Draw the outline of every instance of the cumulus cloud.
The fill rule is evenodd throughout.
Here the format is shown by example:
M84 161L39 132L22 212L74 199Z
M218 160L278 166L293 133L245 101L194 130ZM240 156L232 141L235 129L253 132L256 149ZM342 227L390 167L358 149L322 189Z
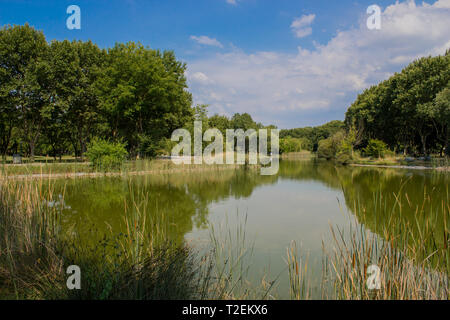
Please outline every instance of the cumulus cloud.
M304 15L298 18L294 19L294 20L291 25L291 28L297 38L302 38L312 34L312 29L310 26L313 22L315 19L316 15L315 14L312 14L308 15Z
M224 53L217 54L208 58L190 62L188 66L190 73L188 79L195 102L210 104L211 113L217 112L228 115L238 112L249 112L258 121L275 124L281 127L293 127L311 124L318 124L337 118L343 118L346 109L362 90L387 78L418 57L443 54L450 46L450 0L440 0L432 4L416 5L414 1L397 3L385 8L382 14L382 30L368 30L366 24L367 15L361 15L359 27L340 31L326 44L315 44L315 49L309 50L299 47L295 55L277 52L263 52L247 53L237 49ZM206 78L203 77L195 73L203 73Z
M213 46L223 48L223 46L217 39L208 37L209 36L191 36L190 39L195 41L200 44L209 46Z

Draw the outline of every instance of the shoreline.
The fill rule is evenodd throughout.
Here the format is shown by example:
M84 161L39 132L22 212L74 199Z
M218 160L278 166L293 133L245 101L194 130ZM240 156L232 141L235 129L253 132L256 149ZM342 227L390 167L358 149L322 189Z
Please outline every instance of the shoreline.
M387 168L402 169L423 170L433 170L446 172L450 172L450 167L430 167L414 165L409 166L407 165L391 165L371 164L359 164L355 163L353 164L349 164L349 166L360 167L370 167Z
M210 167L190 168L182 167L184 168L157 169L151 170L123 172L80 172L76 173L72 172L63 173L27 174L22 174L7 176L0 176L0 181L17 180L26 180L49 179L64 179L87 178L110 177L115 177L138 176L158 174L165 174L189 172L212 171L218 171L233 170L244 166L235 165L229 165L217 167L217 166Z

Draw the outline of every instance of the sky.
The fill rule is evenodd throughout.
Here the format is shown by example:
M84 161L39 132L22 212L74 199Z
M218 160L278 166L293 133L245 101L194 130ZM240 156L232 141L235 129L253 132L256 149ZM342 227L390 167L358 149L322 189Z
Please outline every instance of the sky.
M210 116L216 113L230 116L236 113L250 113L255 121L287 128L319 125L332 120L343 120L348 107L363 90L388 78L418 57L442 54L450 47L450 0L407 1L375 0L179 0L0 0L0 26L27 23L44 32L48 41L68 39L91 40L103 48L113 47L116 42L136 41L155 49L173 50L178 59L186 63L188 84L195 104L208 104ZM66 12L68 5L78 5L81 11L81 29L69 30L65 23L70 14ZM377 5L381 8L380 29L369 29L367 23L369 5Z

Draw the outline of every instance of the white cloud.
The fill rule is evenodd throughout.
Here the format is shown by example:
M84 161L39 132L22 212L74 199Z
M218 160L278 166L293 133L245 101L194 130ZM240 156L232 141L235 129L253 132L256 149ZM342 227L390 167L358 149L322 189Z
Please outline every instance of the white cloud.
M227 0L225 1L229 4L236 5L237 3L237 1L235 0Z
M217 39L208 37L209 36L191 36L190 39L195 41L200 44L205 45L218 47L223 48L223 46Z
M443 54L450 46L450 0L440 0L431 5L416 5L411 1L394 4L386 8L382 14L382 30L368 30L366 24L366 14L362 14L359 27L338 32L328 43L321 45L317 43L312 51L299 47L297 53L264 52L246 53L237 49L188 63L190 89L197 103L206 103L211 105L210 112L230 115L236 112L249 112L256 120L265 123L273 123L281 127L292 127L311 124L318 124L330 120L344 117L345 110L362 90L387 78L395 72L399 71L414 59L422 56ZM208 80L203 81L197 73L203 73Z
M302 38L312 34L312 29L310 26L313 22L315 19L316 15L315 14L312 14L308 15L304 15L299 18L294 19L294 20L291 25L292 30L298 38Z
M212 83L212 82L208 77L207 75L201 72L195 72L190 78L191 80L199 83L204 84Z

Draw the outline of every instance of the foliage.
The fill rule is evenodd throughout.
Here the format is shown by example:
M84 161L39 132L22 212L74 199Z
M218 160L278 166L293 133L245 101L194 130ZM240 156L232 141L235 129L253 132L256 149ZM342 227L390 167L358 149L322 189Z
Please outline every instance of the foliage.
M370 139L378 139L384 141L390 149L401 150L406 154L427 154L431 152L438 152L443 153L444 148L449 145L449 95L448 91L450 78L450 50L444 56L426 57L414 61L400 72L383 82L364 91L348 109L345 122L347 126L355 125L358 132L362 133L362 139L358 143L360 148L367 144Z
M105 170L112 169L119 169L123 164L128 154L125 147L125 143L115 142L110 142L106 140L100 139L97 138L91 142L86 153L87 157L94 167Z
M383 141L375 139L371 139L368 144L366 148L363 150L366 156L372 157L375 158L384 158L384 156L387 150L387 146Z
M104 51L90 41L57 41L47 42L43 33L26 24L22 26L7 26L0 29L0 134L0 153L4 156L20 151L33 160L35 154L50 154L56 158L66 154L74 154L82 159L90 141L96 137L109 136L115 141L127 141L127 149L133 156L144 148L146 154L153 155L161 142L168 138L174 129L182 127L192 120L193 114L191 94L187 90L185 74L186 65L177 60L173 52L154 50L135 43L118 44L113 48Z
M295 152L299 152L306 149L309 145L309 141L305 138L300 138L302 139L296 138L287 137L285 138L280 139L280 144L279 146L280 154L287 153Z
M323 126L299 128L286 130L280 130L280 138L290 137L297 138L304 138L308 140L307 150L312 151L317 151L319 145L319 141L326 139L330 137L336 133L344 128L344 122L337 120L326 123Z
M333 135L329 138L319 141L319 145L318 149L317 154L319 158L323 158L329 160L335 160L341 164L346 164L350 163L353 159L353 145L354 137L351 133L347 133L344 131L338 131Z
M317 152L319 158L324 158L328 160L333 159L335 159L341 145L345 137L345 133L343 131L339 131L330 137L326 139L319 141L319 144Z

